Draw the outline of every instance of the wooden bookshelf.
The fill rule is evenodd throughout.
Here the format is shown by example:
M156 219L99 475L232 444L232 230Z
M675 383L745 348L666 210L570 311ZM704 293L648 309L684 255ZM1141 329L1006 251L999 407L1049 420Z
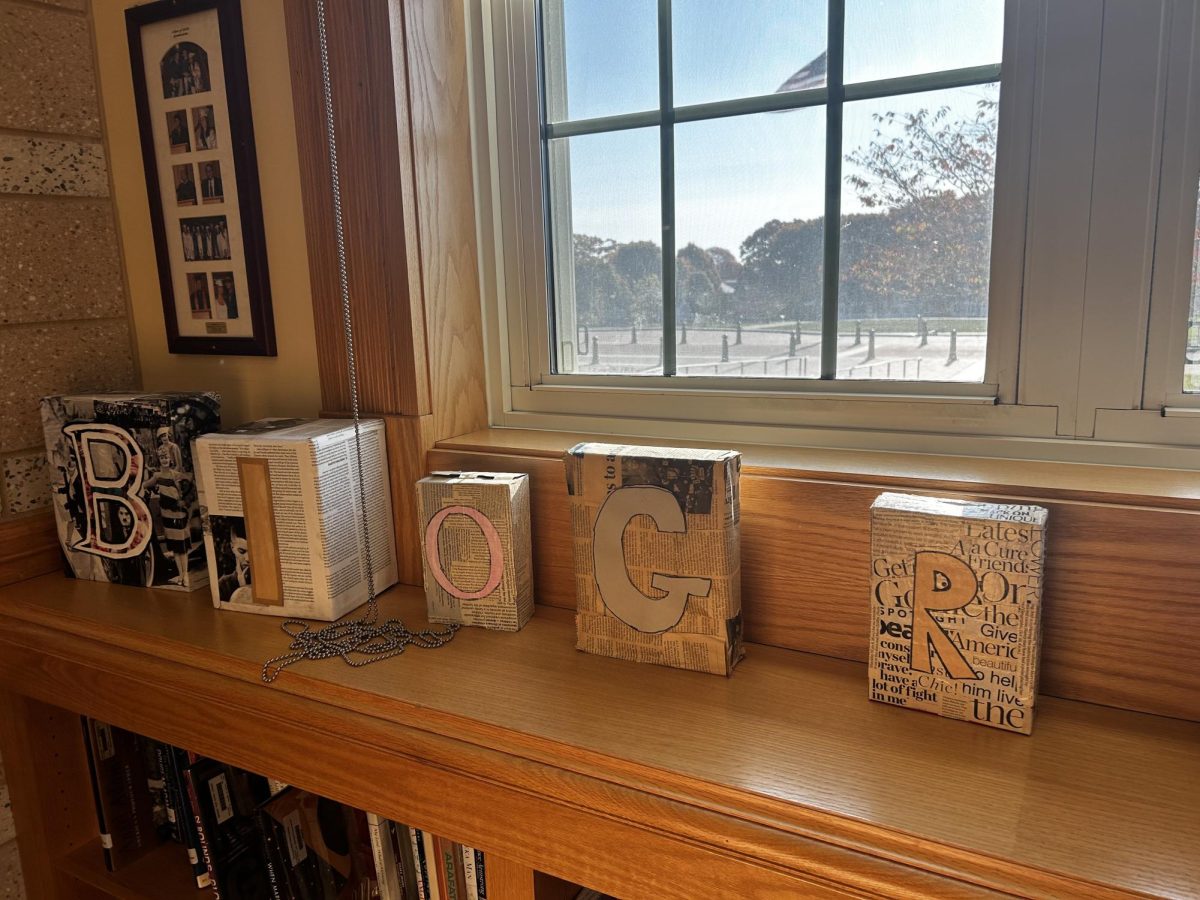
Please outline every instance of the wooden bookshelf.
M270 686L259 682L260 663L286 645L276 620L214 611L207 596L117 587L46 576L0 589L0 733L33 897L77 897L80 884L122 899L191 895L159 891L155 857L115 879L104 870L85 811L91 798L68 793L86 782L75 714L86 713L485 849L498 900L551 897L549 875L626 898L837 896L1200 896L1200 724L1043 697L1031 738L868 703L862 664L755 645L731 679L628 663L575 652L570 613L544 607L518 635L465 629L449 646L354 670L334 661L301 664ZM424 600L416 589L400 588L386 594L383 612L420 625ZM59 773L40 763L54 753Z
M62 857L61 869L81 884L110 897L127 900L204 900L211 897L211 891L197 889L184 862L180 846L176 844L163 844L115 874L105 868L100 842L96 838Z

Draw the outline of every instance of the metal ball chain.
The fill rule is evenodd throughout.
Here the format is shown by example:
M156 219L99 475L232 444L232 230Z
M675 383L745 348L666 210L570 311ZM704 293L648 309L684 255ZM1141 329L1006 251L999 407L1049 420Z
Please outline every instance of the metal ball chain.
M359 501L368 597L367 612L358 619L330 624L314 631L306 621L295 619L285 620L280 626L291 640L289 652L268 660L262 667L262 681L273 682L286 667L303 660L321 660L339 656L351 667L360 667L399 655L410 645L429 650L439 648L452 639L459 627L456 623L442 628L412 632L399 618L378 622L378 604L375 589L360 433L360 416L356 359L354 345L346 248L336 140L324 0L316 0L316 5L325 114L334 214L335 239L354 436Z

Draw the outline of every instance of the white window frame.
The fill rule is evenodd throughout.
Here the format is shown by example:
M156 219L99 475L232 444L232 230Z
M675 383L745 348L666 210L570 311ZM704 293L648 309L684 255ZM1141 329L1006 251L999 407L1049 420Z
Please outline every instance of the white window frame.
M1181 11L1172 31L1166 102L1166 124L1157 226L1158 240L1155 257L1143 408L1147 410L1161 409L1164 414L1200 414L1200 394L1183 392L1185 356L1190 308L1197 204L1196 198L1200 185L1200 16L1194 7Z
M1161 80L1165 98L1169 72L1193 65L1196 15L1185 0L1007 0L1006 9L985 383L977 384L630 376L582 376L551 373L534 0L465 0L469 30L473 135L490 411L493 426L828 447L852 447L1200 468L1200 418L1178 418L1163 428L1162 404L1148 409L1157 322L1171 320L1155 283L1155 322L1149 324L1151 266L1146 264L1141 331L1103 324L1129 299L1103 290L1103 258L1088 249L1108 234L1098 193L1124 175L1106 158L1129 149L1102 144L1101 124L1121 143L1120 65L1136 66L1148 46L1184 31L1147 77ZM1160 131L1141 152L1156 191L1149 200L1148 259L1161 250L1169 204L1158 203L1159 175L1174 151L1189 159L1183 138L1166 126L1166 99L1152 117ZM1136 376L1112 375L1104 357L1118 351L1136 355ZM1063 331L1101 336L1073 349ZM1098 180L1089 192L1059 185L1073 178ZM1195 141L1196 123L1189 118L1187 141ZM1160 17L1152 24L1142 23L1148 8Z

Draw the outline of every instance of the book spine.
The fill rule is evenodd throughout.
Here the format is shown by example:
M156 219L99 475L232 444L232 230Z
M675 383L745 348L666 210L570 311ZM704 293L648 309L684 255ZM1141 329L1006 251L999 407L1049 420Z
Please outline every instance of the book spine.
M476 880L479 900L487 900L487 885L485 859L485 854L479 850L474 851L476 867Z
M209 886L218 900L221 896L221 891L208 840L200 812L199 798L196 789L195 780L189 768L183 772L184 780L186 784L193 823L195 827L200 855L207 870L209 881Z
M408 827L396 822L391 822L392 835L395 846L395 850L399 865L400 877L403 894L403 900L420 900L419 889L419 871Z
M425 857L423 835L421 830L409 827L409 832L413 850L414 859L416 866L416 879L418 890L419 900L433 900L430 889L427 861Z
M204 889L212 886L212 879L209 868L202 854L196 822L196 813L184 777L184 763L187 757L185 751L172 747L167 747L169 771L177 790L177 814L179 821L182 839L196 883L197 888Z
M179 844L183 842L182 824L179 812L179 789L172 772L172 768L169 757L169 748L160 742L154 742L153 746L155 759L163 782L162 795L171 839Z
M279 865L281 860L277 853L276 843L272 829L269 815L264 810L259 810L258 814L259 828L266 873L271 893L271 900L287 900L283 892Z
M388 820L373 813L367 812L366 816L375 870L375 880L378 886L378 896L383 900L401 900L399 883L396 877L396 861L394 857L389 833L390 829Z
M409 864L400 839L400 826L395 822L389 820L384 823L384 835L391 846L391 858L396 860L396 900L415 900L415 896L409 893L408 886L408 873L413 868Z
M93 797L99 828L100 840L104 855L105 864L108 871L113 871L113 863L111 851L112 845L112 837L108 832L100 790L97 766L93 744L93 738L90 720L86 717L81 717L82 728L87 761L92 785Z
M435 846L437 850L439 866L439 875L445 900L465 900L465 888L462 877L461 868L461 855L458 845L444 838L435 836Z
M449 900L444 881L444 877L441 872L440 857L435 836L428 832L422 831L422 840L425 857L425 870L428 875L428 887L431 900Z
M466 900L479 900L475 859L475 852L471 847L463 846L461 850L466 891Z

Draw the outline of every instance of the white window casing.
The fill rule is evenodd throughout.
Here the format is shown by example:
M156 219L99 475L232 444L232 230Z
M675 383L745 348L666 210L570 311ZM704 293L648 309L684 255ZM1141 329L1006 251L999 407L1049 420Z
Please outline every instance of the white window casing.
M478 230L491 421L498 426L735 442L880 449L1200 468L1200 416L1163 414L1199 408L1198 397L1182 391L1200 147L1199 18L1189 0L1007 0L1005 15L985 378L983 384L730 377L598 376L572 374L569 357L551 370L549 303L535 0L466 0Z

